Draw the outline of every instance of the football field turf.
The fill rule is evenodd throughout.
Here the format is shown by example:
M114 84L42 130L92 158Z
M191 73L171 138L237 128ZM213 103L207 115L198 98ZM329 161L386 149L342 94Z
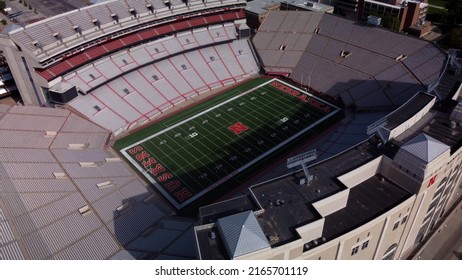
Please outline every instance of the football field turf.
M337 113L341 109L278 79L266 80L251 89L234 88L234 93L229 98L196 111L180 120L177 116L164 122L164 126L147 135L141 139L134 137L132 143L125 141L120 151L136 169L140 172L177 208L181 208L253 165Z

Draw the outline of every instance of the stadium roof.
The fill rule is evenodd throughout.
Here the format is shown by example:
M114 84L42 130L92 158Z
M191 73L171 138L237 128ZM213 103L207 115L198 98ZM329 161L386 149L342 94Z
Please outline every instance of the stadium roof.
M217 226L223 239L228 253L231 258L237 257L262 249L270 247L266 237L256 219L253 211L247 211L218 219Z
M333 15L298 11L272 11L268 15L255 36L253 41L266 71L284 74L317 92L334 97L340 97L347 106L354 106L360 109L377 108L395 108L402 104L420 90L425 90L429 84L438 78L446 56L440 49L429 42L402 34L379 28L369 26Z
M433 138L423 133L412 139L400 148L405 151L416 156L428 164L430 162L443 153L449 149L449 146L448 146Z

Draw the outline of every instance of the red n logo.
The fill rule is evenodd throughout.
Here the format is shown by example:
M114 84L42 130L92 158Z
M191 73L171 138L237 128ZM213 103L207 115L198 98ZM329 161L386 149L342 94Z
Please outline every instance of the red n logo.
M434 184L436 180L437 175L433 175L435 176L431 177L427 186L427 188L428 188Z
M238 135L243 132L249 129L248 127L240 122L238 122L228 127L229 131L230 130L237 135Z

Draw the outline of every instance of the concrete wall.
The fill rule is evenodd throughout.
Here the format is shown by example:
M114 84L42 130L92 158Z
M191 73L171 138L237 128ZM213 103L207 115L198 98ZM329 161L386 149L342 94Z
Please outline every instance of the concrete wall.
M352 188L356 186L370 178L376 175L380 167L382 156L381 156L369 162L358 168L343 175L338 177L339 181L341 181L347 188Z
M324 217L345 207L346 206L349 194L350 189L345 190L330 196L317 202L313 203L313 207L318 211L320 215Z

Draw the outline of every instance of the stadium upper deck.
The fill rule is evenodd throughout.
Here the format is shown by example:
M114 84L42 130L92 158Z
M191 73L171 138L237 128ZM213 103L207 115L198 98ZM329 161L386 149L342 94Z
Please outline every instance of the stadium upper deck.
M318 92L336 98L341 98L346 106L354 106L359 109L377 108L382 109L392 109L404 103L418 91L425 91L429 85L437 79L445 59L445 53L430 42L409 36L345 19L334 15L313 13L285 11L273 11L266 18L253 40L255 47L261 58L263 66L267 72L289 76L293 80Z
M340 154L309 167L313 180L309 186L297 183L304 177L303 171L297 171L251 187L248 196L235 198L232 203L225 202L208 206L200 210L201 226L196 227L196 238L199 256L203 259L391 259L407 258L431 234L459 199L462 132L460 112L462 95L460 64L450 62L438 81L452 81L436 87L432 94L419 92L404 105L371 126L377 133L368 140ZM240 215L244 212L256 217L243 222ZM241 226L252 227L252 235L240 230ZM257 234L265 244L252 241ZM237 240L229 239L230 235L237 236ZM455 60L451 53L447 61ZM447 93L442 91L451 88Z
M51 64L63 57L75 54L91 47L127 34L138 32L159 24L199 15L204 15L245 5L245 1L234 0L218 1L203 1L197 0L187 1L175 0L169 1L153 0L133 1L113 0L75 10L52 17L48 19L19 28L9 33L11 38L21 49L29 54L44 66ZM146 38L136 36L137 41ZM144 36L153 35L143 32ZM222 20L218 14L216 20Z

